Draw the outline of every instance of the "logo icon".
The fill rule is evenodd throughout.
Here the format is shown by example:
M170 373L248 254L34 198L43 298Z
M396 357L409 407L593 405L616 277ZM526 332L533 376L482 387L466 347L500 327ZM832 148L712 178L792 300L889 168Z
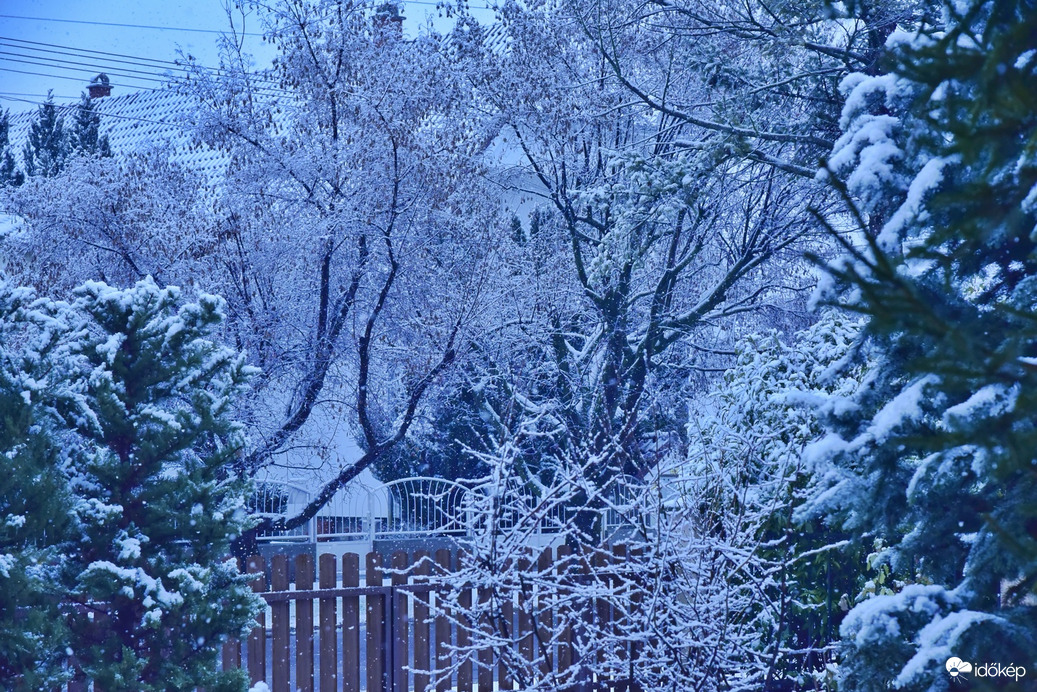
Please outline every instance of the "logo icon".
M962 680L966 679L964 674L972 672L973 668L972 664L957 657L951 657L946 662L945 667L952 679L958 680Z

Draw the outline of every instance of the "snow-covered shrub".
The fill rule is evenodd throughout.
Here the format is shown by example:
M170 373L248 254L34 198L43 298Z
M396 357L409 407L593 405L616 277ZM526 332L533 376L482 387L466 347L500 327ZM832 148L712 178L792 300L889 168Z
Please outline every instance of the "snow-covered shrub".
M691 404L690 411L688 459L676 471L674 483L682 503L699 508L690 525L696 533L742 557L741 568L725 578L727 594L751 587L756 595L746 616L754 638L751 645L759 678L810 687L814 678L825 681L842 612L838 602L856 593L862 566L860 546L822 521L799 521L796 515L815 480L802 458L804 448L822 434L821 411L838 406L860 386L860 369L844 367L857 345L862 321L844 313L829 311L814 325L786 341L776 332L747 336L736 345L736 362L710 394ZM752 670L745 660L745 677Z
M473 493L471 539L459 570L448 577L448 585L474 585L482 597L465 602L457 590L448 601L452 616L473 624L470 646L457 651L452 663L478 662L480 649L492 648L494 665L502 665L522 690L553 690L577 687L595 679L637 689L755 690L766 680L771 660L755 620L769 604L760 601L773 576L773 566L763 557L746 551L750 536L722 536L703 529L700 506L673 495L658 478L646 483L620 477L605 487L597 487L593 479L593 459L586 465L570 459L547 484L519 476L511 447L505 447L480 493ZM578 512L598 511L609 535L606 541L585 534L572 517ZM548 535L564 539L563 551L544 563L532 545L545 529ZM538 625L535 638L516 628L513 616ZM588 494L601 509L573 508L575 498Z
M860 321L831 311L789 346L774 332L741 340L736 362L711 394L693 403L687 454L670 456L643 481L616 473L602 485L599 458L584 448L551 457L552 474L528 474L522 458L526 437L537 433L535 420L500 442L495 454L480 455L490 470L480 491L472 494L469 553L450 583L474 584L487 598L465 605L456 593L450 608L476 625L471 645L455 661L476 660L479 648L490 645L522 689L561 689L595 677L630 682L647 689L756 690L768 685L794 684L809 687L826 678L840 611L839 600L856 595L863 566L859 553L842 550L849 542L819 523L805 529L792 519L811 479L801 462L802 449L822 431L818 412L803 402L823 407L850 395L859 386L858 369L843 367L856 344ZM530 655L507 615L508 607L523 611L530 622L545 623ZM541 566L531 546L545 533L565 540L570 552ZM552 674L543 667L565 636L571 636L575 666ZM597 522L576 522L575 516L588 511L600 515ZM588 535L581 528L589 523L604 527L604 535Z

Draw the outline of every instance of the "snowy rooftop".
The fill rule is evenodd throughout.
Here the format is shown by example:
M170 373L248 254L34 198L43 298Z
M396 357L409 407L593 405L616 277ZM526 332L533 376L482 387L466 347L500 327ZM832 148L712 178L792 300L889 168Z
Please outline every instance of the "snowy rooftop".
M221 152L208 147L197 141L192 134L190 124L185 121L184 114L189 108L188 97L172 88L159 89L119 94L94 99L95 109L101 116L100 133L108 136L113 153L117 156L158 147L170 146L172 150L171 159L207 176L221 175L226 164L226 156ZM27 140L30 126L40 106L34 105L31 109L15 113L12 108L10 137L12 149L19 158ZM71 127L79 102L55 102L56 106L65 120L66 127Z
M111 94L92 99L97 113L101 116L100 133L108 136L113 154L118 156L169 145L172 149L171 160L210 178L222 176L227 162L226 155L201 143L193 136L190 122L184 115L192 109L191 98L173 86L119 94L119 84L109 84L107 76L100 73L86 85L86 90L93 92L97 86ZM19 162L28 137L29 128L42 103L25 101L24 107L10 106L10 142ZM498 53L506 50L507 36L502 24L494 23L481 28L480 43L491 52ZM79 101L54 103L65 120L66 127L71 127ZM459 36L452 33L443 38L447 45L459 42Z

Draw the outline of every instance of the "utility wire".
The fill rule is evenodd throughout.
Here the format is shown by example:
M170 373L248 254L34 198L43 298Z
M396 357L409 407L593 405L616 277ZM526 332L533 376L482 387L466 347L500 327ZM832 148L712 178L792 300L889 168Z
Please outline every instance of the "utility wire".
M165 66L191 74L191 68L180 62L86 49L9 37L0 37L0 45L11 48L50 53L91 60L93 55L101 55L120 59L110 61L153 69L161 69ZM22 59L6 58L12 62L79 72L90 72L103 67L90 63L83 63L42 56L2 52L7 55L14 55ZM49 21L65 23L179 31L188 31L221 34L225 32L192 28L126 24L0 14L0 18L34 21ZM170 81L170 75L123 67L104 70L125 79L165 83ZM268 87L257 86L256 90L265 91L271 95L290 93L280 86L279 80L256 73L243 73L252 83L267 83ZM76 81L72 78L20 70L0 68L1 71ZM220 75L228 70L196 66L201 70L211 75ZM443 3L405 0L405 4L440 6ZM88 70L64 67L55 63L87 66ZM139 89L149 89L147 87L125 82L124 86ZM46 60L52 63L34 62L36 60ZM262 36L266 34L247 34L243 35ZM473 9L493 9L487 6ZM19 46L10 43L23 44Z
M191 65L173 61L157 60L124 54L117 54L73 48L68 46L0 37L0 47L14 49L9 51L0 51L0 55L17 56L0 59L68 71L95 73L102 71L112 75L132 79L166 83L172 81L181 82L195 74L195 67L201 73L221 79L228 76L244 78L253 83L255 90L274 95L291 93L281 86L280 80L265 75L261 72L238 72L225 68L214 68ZM83 62L34 53L48 53L89 61ZM140 68L117 66L108 67L107 61L122 63ZM101 61L86 53L105 56L119 56L120 59L105 58ZM65 67L67 65L79 65L87 68ZM50 46L50 48L40 48L35 46Z
M104 61L116 63L121 63L154 69L169 69L185 71L189 71L194 68L210 73L226 72L226 68L215 68L176 61L163 60L125 54L83 49L57 44L39 42L0 36L0 46L14 49L54 54L93 60L93 55L105 56ZM273 83L280 83L275 79L262 76L260 72L246 73L255 80ZM38 48L34 46L46 46L46 48ZM32 56L41 59L45 59L41 56ZM158 63L153 65L148 63Z
M156 82L160 84L183 84L189 81L194 74L192 70L183 67L177 68L184 74L176 74L169 70L161 72L157 71L158 67L149 70L117 66L113 69L97 62L82 62L18 52L0 50L0 64L6 62L32 65L49 68L67 73L81 73L92 75L102 71L109 75L135 81ZM230 77L240 76L253 83L253 92L272 96L291 95L290 91L281 87L277 81L253 72L240 73L214 71L206 74L220 82ZM12 47L7 45L0 38L0 47ZM83 58L90 61L90 55Z
M0 57L0 64L6 62L39 66L69 73L82 73L89 76L102 71L111 76L133 81L155 82L164 85L183 85L190 81L192 74L189 70L181 75L124 68L110 69L102 65L14 53L0 50L0 56L18 56L17 58L9 57ZM274 86L272 80L260 78L251 73L245 73L245 78L255 83L252 89L255 93L272 96L293 95L289 90ZM217 81L223 81L230 76L217 73L213 75ZM72 79L71 77L52 76L56 78ZM86 78L80 77L76 81L85 82ZM129 83L125 81L125 85L142 88ZM86 67L73 67L80 64Z
M6 72L26 75L76 82L82 86L85 81L81 78L50 74L0 67L0 72ZM122 86L148 91L158 91L159 89L155 87L125 83ZM115 86L119 86L117 83Z
M133 24L39 17L0 14L0 18L28 21L36 21L127 28L133 28L151 30L198 33L225 35L231 32L219 30L197 28ZM418 5L436 7L445 7L445 2L432 2L425 0L404 0L403 5ZM264 37L266 33L240 32L237 36ZM485 5L481 7L469 7L469 9L493 11L495 8Z
M117 23L40 17L34 17L0 14L0 18L30 21L36 21L113 27L130 28L165 31L200 33L224 35L230 32L217 30L194 28ZM240 32L237 36L245 36L262 37L266 34L260 33Z
M74 53L85 53L122 58L128 58L133 61L150 62L176 66L181 64L177 61L173 61L129 55L129 54L114 53L45 42L33 41L11 37L0 36L0 41L5 42L11 42L21 44L27 44L27 46L43 46L47 48L26 48L30 50L37 50L45 52L59 52L70 51ZM46 50L51 48L62 49L61 51Z
M0 62L8 62L33 65L89 74L94 74L99 71L96 66L78 62L49 58L43 58L36 60L23 58L34 58L38 56L26 56L21 54L4 51L0 51L0 56L19 56L17 57L6 57L0 58ZM128 68L121 68L117 71L111 69L105 72L111 75L132 79L137 79L145 81L164 82L168 79L160 73L156 73ZM59 63L67 65L79 65L83 67L67 67Z
M74 81L83 85L83 80L79 78L70 77L18 70L8 68L0 67L0 72L9 72L34 76L45 77L49 79L60 79L68 81ZM143 91L156 92L164 91L167 89L160 87L156 87L140 86L127 84L122 85ZM261 88L252 92L259 96L272 96L276 94L262 92ZM98 111L99 114L106 117L128 118L128 116L120 116L108 113ZM288 91L275 95L291 97L295 95ZM71 100L79 99L78 97L59 96L55 98L67 98ZM177 86L183 83L171 82L168 86ZM75 107L75 104L58 106L71 108ZM111 86L121 86L118 82ZM10 94L15 92L1 92ZM146 120L144 122L156 122Z
M147 58L139 56L86 49L9 37L0 37L0 46L13 49L60 55L94 61L93 55L106 56L106 60L148 69L125 67L107 68L103 65L38 55L0 50L0 55L13 56L0 59L4 61L76 73L93 73L102 71L125 80L120 86L153 92L159 89L133 82L149 82L163 84L182 84L192 76L192 69L181 62ZM226 70L198 66L199 70L221 82L227 75L241 76L253 83L253 92L273 96L294 94L280 86L279 80L264 76L260 73L237 73ZM51 21L64 23L212 33L221 34L225 32L179 27L167 27L45 18L0 14L0 18L34 21ZM81 78L0 67L0 71L83 83ZM411 4L438 6L442 3L405 0ZM185 72L185 76L171 74L172 70ZM261 37L265 34L247 34ZM476 9L492 9L484 6Z
M73 100L81 97L56 94L42 94L18 92L0 92L0 96L15 96L30 97L44 99L50 98L59 99L68 99Z
M231 33L227 31L196 28L133 24L52 18L0 14L0 18L28 21L35 21L100 26L166 31L198 33L225 35ZM421 0L405 0L402 4L408 4L437 7L442 7L444 3ZM266 33L244 32L238 32L236 36L263 37ZM488 10L494 9L485 5L484 7L474 7L469 9Z

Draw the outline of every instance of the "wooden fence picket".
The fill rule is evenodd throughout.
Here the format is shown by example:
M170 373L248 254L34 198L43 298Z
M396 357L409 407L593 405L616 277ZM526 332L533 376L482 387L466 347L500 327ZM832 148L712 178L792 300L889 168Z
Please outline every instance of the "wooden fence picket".
M271 603L272 664L271 685L271 692L289 692L290 652L290 602L285 600ZM287 557L283 555L276 555L271 557L271 591L287 591L289 586Z
M516 636L516 632L513 603L510 594L505 594L501 607L501 620L500 633L504 641L504 645L509 651L513 650ZM509 668L511 664L508 655L502 654L498 670L499 690L514 690L514 681Z
M344 595L342 600L343 614L342 636L343 648L342 692L360 692L360 596L356 595ZM348 553L342 556L342 584L344 589L359 587L359 554Z
M595 599L588 597L585 601L582 599L577 603L581 606L573 621L574 660L572 665L576 666L574 683L576 692L587 692L593 688L592 672L589 660L585 660L588 654L577 650L576 642L580 642L586 646L588 636L593 632L593 624L595 617ZM577 583L589 584L592 577L591 564L591 557L585 550L581 550L574 575Z
M314 615L312 598L303 598L296 601L296 688L301 692L314 692ZM313 589L315 572L313 556L305 552L296 558L296 588L300 591L308 591Z
M487 647L479 650L477 654L478 669L477 676L477 686L478 692L493 692L494 684L493 657L494 651ZM486 607L490 601L490 591L484 587L479 587L477 594L481 612L486 612ZM493 625L488 621L488 617L484 615L484 620L477 624L485 634L489 634Z
M289 578L289 560L281 554L270 558L269 572L262 556L254 556L245 563L252 590L268 601L270 613L262 612L248 637L243 658L240 642L225 642L220 659L224 670L246 666L251 683L269 681L271 692L341 690L348 692L499 692L514 690L516 684L557 676L566 691L639 692L634 673L639 649L624 638L643 604L631 593L628 609L620 607L609 594L621 595L635 586L628 562L638 556L623 546L580 554L577 560L565 545L517 559L515 565L523 574L520 590L507 595L464 584L434 585L464 565L464 553L439 549L431 560L427 552L393 552L388 580L380 552L364 555L366 577L361 587L359 554L342 555L340 578L335 555L322 554L315 565L311 554L296 557L294 590ZM553 579L565 590L584 583L598 586L598 591L587 598L576 598L577 590L559 602L539 585ZM499 635L503 650L488 646L473 652L470 647L476 627L481 635ZM474 599L485 614L494 596L500 599L493 622L488 614L475 623L468 620ZM595 634L602 635L598 648L579 661L575 654L577 637L584 648ZM68 690L87 689L79 680L69 683ZM452 604L446 597L450 590L458 600ZM290 666L294 643L295 669ZM295 632L289 625L294 612Z
M614 617L612 625L612 632L617 641L617 656L621 666L616 672L616 681L615 688L616 692L629 692L632 675L632 660L630 656L631 643L626 640L625 630L629 625L629 612L620 612L614 608ZM616 574L613 578L613 587L616 592L625 592L629 586L627 582L628 575L623 572L626 561L626 545L614 545L612 552L613 556L612 560Z
M249 680L254 684L266 680L266 615L265 609L257 616L257 625L251 632L248 638L247 651L247 663ZM265 562L261 556L256 555L249 558L246 567L247 573L256 575L251 582L252 591L260 594L266 591Z
M389 675L386 657L387 606L388 596L369 594L366 599L367 636L366 640L367 656L367 692L388 692ZM371 552L366 557L366 586L383 588L382 558L379 553Z
M537 656L541 658L540 669L540 674L545 677L549 676L553 670L555 656L551 646L554 629L553 612L544 594L540 594L537 605L536 634L534 644ZM552 552L551 547L546 547L541 553L537 561L537 570L542 579L546 579L553 569Z
M334 692L338 689L337 604L337 599L333 596L319 598L319 645L320 649L319 676L321 692ZM334 555L324 554L318 558L318 576L320 590L334 590L337 586L336 561Z
M558 673L569 671L573 663L572 634L572 628L571 624L574 614L571 606L559 607L558 617L561 629L557 651L557 664L556 669ZM569 562L572 552L570 546L562 545L557 548L555 567L556 577L565 587L569 566Z
M473 590L468 585L464 585L459 596L459 605L458 624L456 628L456 644L459 654L464 656L457 671L457 692L472 692L474 677L473 673L474 663L472 655L466 652L471 645L470 629L473 625L471 618L467 615L471 610L473 603ZM460 567L464 558L464 554L458 554L458 566Z
M631 618L637 619L643 615L643 598L644 590L637 588L631 595ZM637 663L643 644L632 643L630 649L630 669L632 672ZM640 562L644 555L644 547L637 547L630 551L629 555L631 562L635 565ZM630 684L630 692L640 692L641 688L635 677L631 677Z
M235 670L241 668L241 642L237 639L228 639L222 644L221 659L221 670Z
M88 692L88 680L82 672L77 670L74 674L72 679L67 682L67 692Z
M409 689L409 620L408 615L409 599L404 589L394 588L392 602L393 613L391 626L393 635L391 673L393 677L393 692L402 692ZM407 554L401 551L392 553L391 560L392 572L391 581L393 587L406 586L408 579L406 572L410 566Z
M430 681L431 658L430 653L431 628L429 623L430 611L428 600L429 593L415 593L413 597L413 649L413 689L417 692L426 692ZM417 551L414 555L411 573L419 579L419 583L425 582L430 573L429 556L426 551Z
M449 608L444 608L442 595L436 594L436 600L437 606L444 611L435 618L435 652L436 670L448 672L439 674L435 683L436 692L448 692L451 688L451 659L450 650L452 629ZM435 557L437 568L436 574L441 578L451 573L452 569L450 551L445 549L436 550ZM459 673L458 692L470 689L470 664L466 664L468 671L468 688L462 688L463 676Z
M610 605L608 600L597 596L594 600L594 615L595 627L592 631L603 634L607 632L610 626ZM596 689L608 691L608 675L605 669L606 657L606 649L605 642L601 641L597 649L596 657L597 667L599 671ZM608 582L604 572L607 565L606 556L603 552L596 550L591 557L592 571L603 583L598 583L598 587L606 586Z
M530 680L532 673L531 669L535 654L534 647L533 618L532 613L534 607L532 587L527 578L522 578L522 587L518 594L518 618L516 636L522 669L522 679ZM532 564L528 558L524 556L518 561L518 569L521 575L529 573Z

